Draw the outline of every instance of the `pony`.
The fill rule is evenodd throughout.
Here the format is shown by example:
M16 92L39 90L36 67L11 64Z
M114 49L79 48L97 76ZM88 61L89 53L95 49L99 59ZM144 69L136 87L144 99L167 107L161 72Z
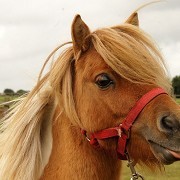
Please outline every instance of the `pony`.
M72 42L68 42L60 46L52 52L46 61L40 73L38 81L34 88L29 92L27 96L21 98L1 121L0 134L0 179L7 180L33 180L72 179L79 180L84 179L88 180L97 179L110 180L108 179L116 180L120 178L121 168L123 159L133 160L133 166L138 163L142 166L146 166L151 169L160 168L165 164L170 164L180 159L180 107L176 103L173 97L172 88L164 61L155 43L144 31L139 28L138 12L134 12L123 24L108 28L104 28L91 32L89 28L82 19L80 15L76 15L72 24ZM43 73L47 63L58 49L63 49L58 58L53 62L49 70L45 73ZM138 108L145 102L141 110L136 111L136 115L130 125L126 117L134 116L134 110ZM118 150L121 146L121 141L124 141L122 153ZM149 101L146 100L153 94ZM125 137L126 141L122 138Z

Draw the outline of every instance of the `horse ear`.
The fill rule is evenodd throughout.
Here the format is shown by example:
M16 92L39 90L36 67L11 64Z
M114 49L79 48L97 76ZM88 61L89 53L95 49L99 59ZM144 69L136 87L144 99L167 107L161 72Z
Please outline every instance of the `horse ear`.
M88 27L82 20L80 15L76 15L73 21L72 26L71 32L73 44L74 53L77 58L79 56L81 52L85 52L89 47L90 43L88 39L87 38L87 37L90 33L90 31Z
M139 26L138 13L137 12L133 12L135 13L131 14L131 16L127 19L125 23L127 23L137 26Z

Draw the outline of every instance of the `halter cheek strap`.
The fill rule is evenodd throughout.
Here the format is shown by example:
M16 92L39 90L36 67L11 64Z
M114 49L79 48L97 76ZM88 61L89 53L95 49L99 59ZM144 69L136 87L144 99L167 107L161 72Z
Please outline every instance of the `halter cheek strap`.
M161 88L155 88L145 94L138 100L134 106L130 111L127 116L119 126L111 128L108 128L97 132L91 133L90 134L88 139L87 134L88 133L84 130L82 130L82 135L83 133L86 137L86 138L90 143L92 145L96 147L98 147L100 146L98 142L98 140L102 140L114 137L118 137L118 141L117 150L118 158L122 160L127 160L126 151L127 141L129 138L130 133L130 129L137 118L146 105L156 97L162 94L168 94Z

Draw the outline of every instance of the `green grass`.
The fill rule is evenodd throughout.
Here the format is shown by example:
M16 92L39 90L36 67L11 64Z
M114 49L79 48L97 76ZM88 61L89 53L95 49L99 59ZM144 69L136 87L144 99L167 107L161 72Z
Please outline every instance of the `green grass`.
M165 171L163 172L149 172L143 168L136 168L137 172L141 174L146 180L179 180L180 178L180 162L176 162L171 165L165 166ZM122 180L129 180L131 178L131 174L130 169L126 166L127 162L124 161L123 164L122 176Z
M6 95L0 95L0 104L6 102L16 99L18 96L16 95L12 96Z
M179 105L180 103L180 98L177 98L176 100Z
M0 98L0 103L6 102L11 100L13 98L10 96L1 95Z

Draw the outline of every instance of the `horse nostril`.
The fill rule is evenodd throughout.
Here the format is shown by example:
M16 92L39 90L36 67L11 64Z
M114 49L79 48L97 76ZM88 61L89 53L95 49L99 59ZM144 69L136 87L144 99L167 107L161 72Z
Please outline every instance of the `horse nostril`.
M174 118L169 116L166 116L162 118L160 124L161 129L166 132L171 133L173 133L177 131L180 127L180 125L178 121Z

